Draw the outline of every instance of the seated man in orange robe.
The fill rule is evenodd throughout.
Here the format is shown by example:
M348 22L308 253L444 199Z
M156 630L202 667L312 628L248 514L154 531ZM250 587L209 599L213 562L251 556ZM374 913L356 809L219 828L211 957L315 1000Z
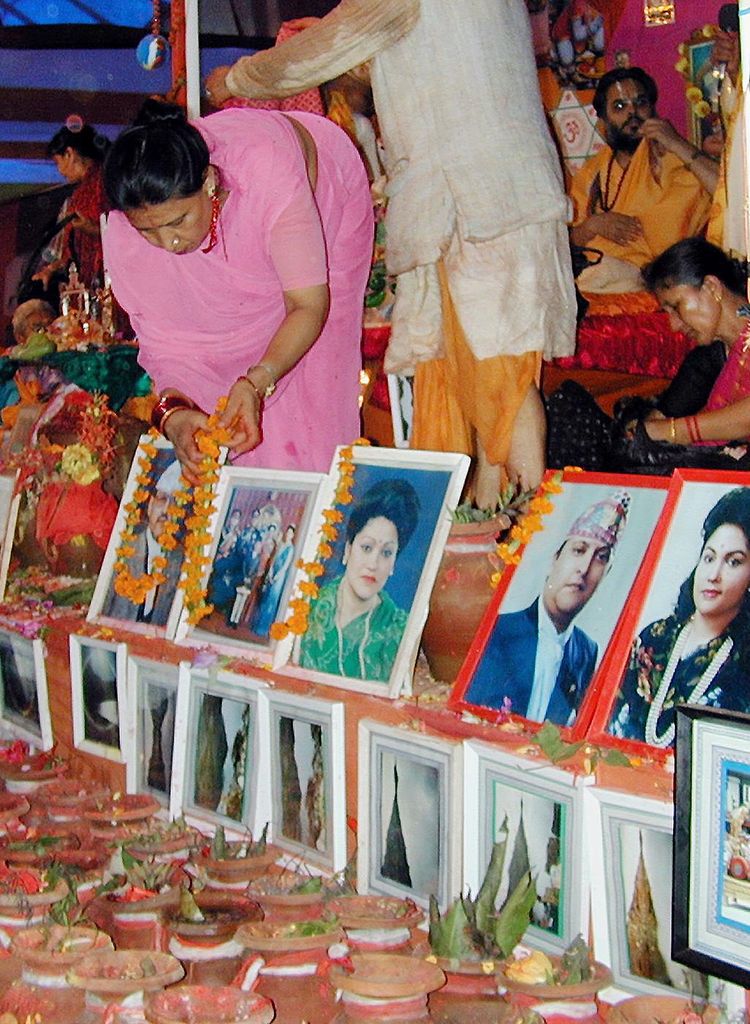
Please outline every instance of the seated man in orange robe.
M572 243L600 250L604 255L600 264L586 268L578 277L581 292L629 292L643 290L639 269L679 239L699 234L705 226L718 176L718 163L679 135L670 123L656 116L657 85L641 68L617 68L602 76L592 100L608 145L589 159L573 178L570 191L573 208Z

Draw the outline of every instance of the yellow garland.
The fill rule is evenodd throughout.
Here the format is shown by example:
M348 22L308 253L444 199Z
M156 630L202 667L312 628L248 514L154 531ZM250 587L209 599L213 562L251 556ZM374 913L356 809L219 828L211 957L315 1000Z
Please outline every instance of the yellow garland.
M316 579L324 573L324 563L333 553L333 546L344 518L343 512L334 507L323 511L323 524L314 560L310 562L298 561L297 566L308 577L298 582L294 596L289 601L289 614L286 620L274 622L269 630L272 640L282 640L290 634L301 635L307 631L312 601L318 597L319 589ZM370 445L368 440L361 438L341 449L338 464L338 481L334 495L334 504L348 506L353 500L352 490L355 472L353 447Z
M581 472L580 467L565 467L565 469L557 471L542 481L539 493L530 501L527 512L511 529L509 539L497 545L496 550L497 556L505 566L520 564L522 546L528 543L534 533L539 532L545 528L541 518L553 511L554 505L547 495L561 493L564 473ZM496 587L502 576L502 571L492 574L491 584Z
M133 575L126 561L135 553L135 532L140 523L145 505L151 495L153 463L158 450L154 442L157 432L153 430L149 432L149 439L139 447L140 455L136 480L137 485L132 498L125 507L126 519L115 557L113 586L116 593L137 605L142 604L152 589L166 582L167 559L162 554L153 560L153 572ZM157 541L163 550L172 550L176 545L176 535L184 518L186 506L189 500L188 482L181 476L182 487L171 499L164 528Z
M690 76L690 66L687 51L687 45L693 45L705 39L709 40L714 38L716 34L716 27L711 24L705 24L702 28L695 30L688 44L682 43L677 46L679 59L674 66L676 71L686 80L685 94L695 117L702 119L708 116L712 110L709 104L705 99L702 88L696 84Z

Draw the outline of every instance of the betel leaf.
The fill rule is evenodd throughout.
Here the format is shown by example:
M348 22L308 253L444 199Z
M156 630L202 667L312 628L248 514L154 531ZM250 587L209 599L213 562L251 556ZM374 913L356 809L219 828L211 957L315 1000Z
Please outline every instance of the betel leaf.
M179 915L182 920L195 923L201 923L206 920L189 888L182 886L180 892Z
M580 933L570 944L562 954L555 980L557 984L566 985L578 984L590 980L593 974L591 959L591 951Z
M612 766L630 767L631 763L630 758L620 750L610 749L603 755L603 759L606 764Z
M524 934L529 924L531 911L537 897L536 888L528 871L521 879L514 890L509 896L497 916L495 921L494 934L495 942L503 957L509 956Z
M226 859L227 853L227 847L224 828L220 823L216 828L211 844L210 853L212 859L219 860Z
M430 922L429 939L432 952L436 956L460 960L477 958L469 936L469 923L462 900L455 900L442 919L435 900L432 896L430 902Z
M535 741L547 757L554 763L569 759L583 746L584 740L576 743L568 743L562 740L559 727L546 720L535 736Z
M475 901L475 925L478 931L484 934L491 930L491 921L495 913L495 905L501 882L507 844L507 814L501 827L501 832L505 834L505 838L494 844L488 867Z

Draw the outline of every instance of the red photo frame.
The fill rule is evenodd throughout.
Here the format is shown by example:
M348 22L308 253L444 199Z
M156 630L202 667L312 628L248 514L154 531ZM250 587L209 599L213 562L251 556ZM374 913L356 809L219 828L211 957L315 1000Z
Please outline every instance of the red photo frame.
M601 677L604 654L618 631L619 620L662 511L670 481L666 478L566 471L556 493L549 490L556 476L548 472L539 493L547 496L553 508L542 516L542 529L534 533L521 551L519 564L507 567L491 600L449 698L448 707L496 723L515 717L536 728L546 719L559 726L564 735L574 739L585 735L593 704L585 699L589 690ZM557 669L551 669L542 657L536 665L540 624L544 644L559 644Z
M672 742L662 742L669 733L672 701L682 687L697 702L741 712L750 710L750 691L744 658L744 628L745 602L750 623L750 557L744 572L748 580L734 580L735 590L743 581L741 609L719 634L697 644L727 614L732 596L727 581L711 582L709 587L693 574L704 554L711 564L731 553L721 536L710 546L719 521L737 519L747 507L746 528L750 532L750 479L745 472L686 470L675 471L661 518L614 637L580 711L590 719L586 734L592 741L621 748L627 753L665 758L671 754ZM735 507L717 506L723 497L736 490L743 492ZM732 698L715 697L735 679L743 683ZM734 629L739 632L728 649L724 642ZM687 626L698 618L692 641ZM647 742L646 736L657 738L658 743ZM675 700L677 706L694 702Z

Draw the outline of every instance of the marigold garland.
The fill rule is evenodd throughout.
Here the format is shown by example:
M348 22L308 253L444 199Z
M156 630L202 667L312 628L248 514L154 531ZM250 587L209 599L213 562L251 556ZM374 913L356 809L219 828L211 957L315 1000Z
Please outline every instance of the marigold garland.
M296 566L308 577L299 581L295 592L288 605L290 613L285 621L274 622L270 629L270 637L277 642L292 634L301 635L307 631L312 601L319 595L319 585L314 581L324 573L324 563L333 553L333 544L338 537L340 525L344 522L345 515L339 508L333 507L323 511L323 523L320 530L320 537L314 560L310 562L298 561ZM355 473L354 446L369 446L369 441L360 437L352 445L341 447L338 464L338 480L334 495L334 506L349 506L353 500L353 486Z
M557 471L544 479L536 496L530 500L526 514L511 528L509 539L497 545L496 550L497 557L501 560L504 566L519 564L521 557L521 548L528 543L534 533L539 532L544 528L542 517L554 510L554 504L547 495L562 493L562 481L565 473L581 472L580 467L565 467L565 469ZM502 571L492 575L491 584L496 587L502 575Z

